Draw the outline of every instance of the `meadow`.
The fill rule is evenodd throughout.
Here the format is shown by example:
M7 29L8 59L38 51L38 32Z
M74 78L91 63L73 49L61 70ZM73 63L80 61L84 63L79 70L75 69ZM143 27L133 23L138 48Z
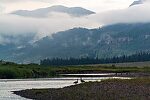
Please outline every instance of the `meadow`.
M6 63L4 64L0 64L0 79L15 79L36 78L42 78L59 77L61 73L62 74L78 74L95 73L148 73L149 75L150 71L150 67L148 66L136 66L131 67L125 66L126 67L121 66L117 66L112 64L107 65L95 65L73 66L43 66L36 64L20 64L10 63Z

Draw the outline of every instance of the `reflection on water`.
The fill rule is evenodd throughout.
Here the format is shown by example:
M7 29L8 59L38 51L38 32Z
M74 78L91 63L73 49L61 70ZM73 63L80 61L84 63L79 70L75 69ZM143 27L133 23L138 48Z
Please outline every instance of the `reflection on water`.
M10 80L6 79L4 80L0 79L0 100L28 100L26 99L21 97L14 94L13 95L11 91L23 90L25 89L40 88L61 88L67 86L73 85L73 83L78 77L71 78L67 77L69 78L54 78L38 79L18 79ZM102 79L106 79L111 77L86 77L87 78L82 78L86 81L100 81ZM120 78L118 77L113 77L116 78Z
M100 76L111 75L115 75L115 73L102 73L100 74L62 74L60 75L65 75L72 76L70 75L78 76L82 75L83 76Z

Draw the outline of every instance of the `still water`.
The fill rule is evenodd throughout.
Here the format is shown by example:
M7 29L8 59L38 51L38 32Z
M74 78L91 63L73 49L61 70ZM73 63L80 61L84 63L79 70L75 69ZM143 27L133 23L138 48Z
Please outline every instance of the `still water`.
M15 79L11 80L5 79L0 79L0 100L28 100L30 99L23 98L12 93L11 91L15 91L27 89L38 88L38 89L43 88L61 88L67 86L74 85L73 83L77 78L80 79L77 77L73 77L75 78L69 77L71 78L67 77L69 78L55 78L33 79ZM87 78L82 78L86 81L100 81L102 79L113 78L111 77L85 77ZM121 78L119 77L112 77L115 78ZM123 76L122 78L124 79Z

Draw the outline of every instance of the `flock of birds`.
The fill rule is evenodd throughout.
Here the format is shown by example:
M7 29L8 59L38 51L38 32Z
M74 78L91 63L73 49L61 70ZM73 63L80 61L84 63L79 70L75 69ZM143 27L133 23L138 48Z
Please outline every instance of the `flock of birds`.
M79 83L79 79L77 79L74 83L74 84L78 84ZM82 83L86 82L81 78L80 77L80 82Z

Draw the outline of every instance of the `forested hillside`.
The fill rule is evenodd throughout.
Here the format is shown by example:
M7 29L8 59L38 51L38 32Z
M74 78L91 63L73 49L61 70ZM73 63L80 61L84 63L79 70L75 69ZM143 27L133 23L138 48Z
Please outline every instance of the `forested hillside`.
M41 59L50 58L57 58L55 57L63 58L67 58L71 57L75 58L86 57L92 57L105 58L124 55L130 55L140 51L145 51L150 50L150 24L148 23L146 24L119 24L107 26L97 29L96 29L74 28L69 30L56 33L51 36L49 36L45 37L31 45L29 45L24 48L19 49L17 52L18 55L18 51L20 55L16 56L16 60L25 62L29 61L33 62L37 62Z

